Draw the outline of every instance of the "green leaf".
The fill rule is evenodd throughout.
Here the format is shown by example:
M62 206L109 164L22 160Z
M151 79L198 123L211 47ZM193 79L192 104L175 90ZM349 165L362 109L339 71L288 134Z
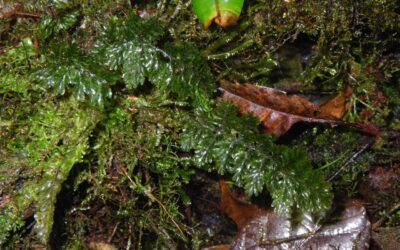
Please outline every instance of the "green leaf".
M295 211L317 213L326 211L330 206L331 198L330 187L324 180L320 173L312 168L306 152L299 148L291 148L281 145L276 145L273 138L259 133L257 119L247 115L239 117L235 108L230 104L225 102L218 105L212 113L200 112L196 118L191 120L182 135L182 148L186 151L194 150L193 160L196 165L223 174L230 174L237 185L244 187L247 194L252 195L258 195L266 188L274 199L272 204L280 214L291 214Z
M79 9L77 9L56 18L54 18L50 16L44 16L41 20L39 24L39 38L44 39L46 39L54 35L56 35L63 31L66 31L71 28L77 23L80 13Z
M193 7L196 14L202 23L206 28L209 27L213 20L216 19L216 22L223 27L227 27L226 24L231 25L236 22L240 15L244 2L244 0L193 0Z
M136 17L130 17L125 22L114 18L96 44L96 53L99 61L112 70L120 70L124 81L128 88L133 89L144 84L147 79L161 91L165 93L170 94L181 101L188 101L193 103L195 107L208 110L210 109L210 99L216 88L213 82L213 77L208 66L197 49L193 46L189 44L178 44L168 43L163 48L157 46L157 42L163 34L158 30L161 25L154 20L141 20Z
M102 106L105 98L110 98L112 94L111 92L109 80L112 82L111 78L107 79L104 72L101 72L101 69L97 68L90 58L84 57L76 46L59 45L59 48L55 50L55 53L48 55L48 64L44 67L34 72L31 76L32 80L39 83L44 89L52 89L55 94L60 95L64 95L72 92L78 101L82 101L89 99L91 103L98 106Z

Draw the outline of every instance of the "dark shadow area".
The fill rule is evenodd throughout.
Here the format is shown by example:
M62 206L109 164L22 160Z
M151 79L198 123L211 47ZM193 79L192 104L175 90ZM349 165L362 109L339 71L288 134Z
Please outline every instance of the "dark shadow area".
M86 167L85 165L81 164L76 164L72 169L67 179L63 184L62 188L57 197L54 214L54 221L51 235L50 236L49 245L51 249L59 249L59 246L63 245L68 241L67 234L67 227L65 219L68 212L73 206L78 204L86 195L86 191L89 186L89 184L85 182L81 183L75 192L73 188L74 182L76 178Z

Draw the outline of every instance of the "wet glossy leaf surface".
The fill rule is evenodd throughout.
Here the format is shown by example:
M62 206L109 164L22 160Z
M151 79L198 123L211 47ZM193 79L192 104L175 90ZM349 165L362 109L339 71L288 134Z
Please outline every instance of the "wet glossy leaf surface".
M349 200L345 202L343 207L336 209L329 220L322 225L314 221L312 216L306 213L300 216L298 221L278 215L274 212L262 210L251 204L247 204L234 198L224 182L220 182L221 190L221 207L237 224L240 231L235 241L231 244L230 249L255 249L259 250L266 249L319 249L368 249L370 237L370 223L367 217L366 211L359 201Z
M317 250L326 249L368 249L370 236L370 224L367 218L365 209L360 205L353 202L348 204L344 211L340 214L339 219L336 223L319 226L314 223L309 216L304 216L299 225L295 226L286 218L280 217L273 213L268 213L260 216L249 222L249 224L240 232L236 241L232 244L231 249L313 249Z
M334 104L345 111L345 101L328 102L322 109L304 98L296 95L288 95L281 91L266 87L259 87L249 84L242 85L231 83L227 81L222 81L219 89L222 93L221 99L228 100L234 103L244 113L248 112L251 113L260 119L265 130L269 134L280 136L284 134L297 122L320 123L325 123L333 125L339 125L344 123L337 119L338 113L344 113L336 108L332 108L331 104Z

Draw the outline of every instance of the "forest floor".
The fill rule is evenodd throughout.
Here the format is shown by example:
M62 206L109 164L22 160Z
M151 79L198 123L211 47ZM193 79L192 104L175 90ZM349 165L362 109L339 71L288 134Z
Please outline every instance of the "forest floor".
M95 0L91 1L23 0L0 2L0 249L331 249L400 249L400 7L396 0L291 1L271 0L237 1L226 1L218 7L241 12L236 23L224 28L217 25L219 18L207 28L208 14L216 12L212 3L205 5L198 0L118 1Z

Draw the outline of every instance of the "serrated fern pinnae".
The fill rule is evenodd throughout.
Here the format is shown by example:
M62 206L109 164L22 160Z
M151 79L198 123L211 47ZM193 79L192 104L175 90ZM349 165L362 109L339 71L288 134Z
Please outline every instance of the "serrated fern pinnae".
M54 35L56 35L63 31L66 31L71 28L77 23L80 13L81 12L77 9L74 10L66 13L57 18L48 15L43 17L40 22L39 25L39 37L42 39L47 39Z
M70 93L74 95L78 101L90 100L91 103L99 106L103 106L104 99L111 97L110 83L103 74L97 69L95 64L90 61L93 60L82 55L77 47L73 45L64 45L54 50L53 54L47 55L49 63L46 64L43 68L39 69L32 74L32 80L40 84L41 87L45 89L50 89L57 95L65 95L66 93Z
M315 213L324 212L329 208L332 197L329 186L318 171L312 168L306 152L299 148L292 148L282 145L275 144L272 137L261 134L258 130L258 121L253 117L247 115L239 117L235 108L230 104L225 102L218 105L212 113L202 112L198 114L197 118L189 122L182 135L182 148L186 151L194 150L193 162L198 166L210 170L215 170L222 174L230 174L237 185L243 187L248 195L258 195L266 188L273 199L272 205L279 213L289 215L295 211Z
M138 17L134 15L125 20L113 19L96 44L95 49L99 61L112 70L120 70L122 74L122 78L128 88L133 89L144 84L147 79L161 91L176 96L179 100L190 101L196 106L205 109L209 109L209 100L216 88L213 82L211 71L199 52L194 46L184 43L180 44L168 43L162 47L157 44L163 35L163 29L159 22L153 19L147 20L142 20Z

